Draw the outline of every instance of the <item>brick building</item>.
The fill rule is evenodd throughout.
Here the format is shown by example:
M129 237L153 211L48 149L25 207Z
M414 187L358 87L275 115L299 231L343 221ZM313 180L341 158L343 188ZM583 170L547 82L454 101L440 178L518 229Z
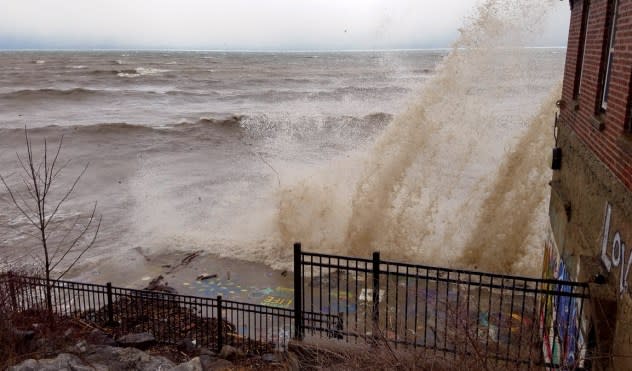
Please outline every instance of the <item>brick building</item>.
M593 369L632 370L632 244L632 0L570 0L571 16L562 97L559 102L560 114L557 124L557 140L553 163L554 173L551 185L550 222L549 238L546 246L544 276L549 277L591 282L591 305L577 312L591 320L592 326L580 329L582 334L579 346L592 348L597 355L609 355L608 360L593 360Z

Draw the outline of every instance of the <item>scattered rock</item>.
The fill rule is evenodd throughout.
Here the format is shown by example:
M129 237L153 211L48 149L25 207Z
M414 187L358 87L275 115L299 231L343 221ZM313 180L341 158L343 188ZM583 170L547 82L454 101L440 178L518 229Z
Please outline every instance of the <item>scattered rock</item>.
M75 346L75 350L79 353L85 353L87 349L87 344L85 340L80 340Z
M199 352L200 355L203 355L213 357L217 357L217 353L207 348L203 347L202 347Z
M297 355L293 352L287 352L285 356L285 363L288 371L300 371L301 369L300 365L300 361Z
M9 368L9 371L55 371L62 370L85 371L107 371L109 368L101 364L94 364L88 365L76 356L71 354L63 353L54 358L50 359L42 359L38 360L30 359L23 362L15 366Z
M262 359L263 361L271 363L272 362L279 362L280 360L278 355L274 353L266 353L262 355Z
M13 333L19 342L27 342L33 339L35 335L35 332L31 330L25 330L13 329Z
M230 370L234 368L234 364L227 360L219 358L206 355L201 355L199 358L202 364L203 370L216 371L226 370Z
M67 338L71 336L74 330L72 329L74 328L69 328L64 332L63 336L66 338Z
M133 333L125 335L117 339L117 343L123 346L130 347L135 347L141 349L145 349L156 342L155 337L150 333L144 332L142 333Z
M107 365L109 370L168 370L176 366L175 364L163 356L152 356L136 348L121 348L106 346L92 346L81 357L91 364L102 364Z
M189 361L181 364L171 369L171 371L202 371L206 370L203 367L203 366L199 357L195 357Z
M196 349L196 345L189 339L184 339L180 341L179 341L177 345L178 349L179 350L186 353L191 353Z
M115 346L116 342L113 338L113 337L97 329L94 329L87 337L87 341L92 344L97 345L102 345Z
M221 350L219 356L221 358L228 359L226 360L233 361L244 356L244 353L237 349L229 345L224 345Z
M168 286L167 282L162 283L162 280L165 278L161 275L156 278L150 281L148 285L145 289L146 290L162 292L174 294L177 294L177 290L175 288Z

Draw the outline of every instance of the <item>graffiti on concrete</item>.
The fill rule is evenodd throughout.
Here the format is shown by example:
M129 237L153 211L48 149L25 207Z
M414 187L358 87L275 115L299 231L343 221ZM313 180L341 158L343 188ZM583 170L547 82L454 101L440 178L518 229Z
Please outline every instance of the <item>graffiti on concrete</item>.
M580 315L586 315L582 308L582 301L568 296L561 296L547 295L540 312L540 324L544 330L544 335L542 345L545 359L548 363L559 364L565 363L570 365L575 364L576 359L585 359L584 329L580 328ZM543 278L570 281L574 280L566 263L560 255L550 229L548 238L545 244ZM570 286L561 284L561 291L571 292Z
M632 264L632 251L626 251L626 244L619 230L615 232L612 239L612 243L610 243L612 211L612 206L607 202L605 212L602 237L601 256L601 260L607 271L619 270L619 294L621 295L628 291L628 278Z

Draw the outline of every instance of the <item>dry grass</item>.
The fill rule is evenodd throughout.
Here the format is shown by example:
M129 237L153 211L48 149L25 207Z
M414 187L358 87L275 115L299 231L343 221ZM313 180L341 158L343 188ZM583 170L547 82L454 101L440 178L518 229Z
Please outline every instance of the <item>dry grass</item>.
M396 348L382 337L370 345L366 344L348 344L336 342L294 342L290 344L290 350L298 354L301 362L301 369L310 370L429 370L438 371L462 369L477 370L527 370L529 365L498 361L489 354L472 352L467 354L461 353L444 352L426 348Z

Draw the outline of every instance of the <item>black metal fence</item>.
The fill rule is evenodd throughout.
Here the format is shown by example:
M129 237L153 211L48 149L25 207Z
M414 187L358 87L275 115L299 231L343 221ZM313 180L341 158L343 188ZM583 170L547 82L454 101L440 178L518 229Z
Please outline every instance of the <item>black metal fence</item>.
M162 292L115 287L110 284L101 285L63 281L51 282L52 311L59 316L78 318L102 327L117 336L132 332L151 332L159 342L175 344L185 339L193 341L196 345L218 350L224 345L232 345L254 353L262 353L286 349L288 341L294 337L294 321L295 315L294 310L225 300L220 296L216 298L195 297ZM8 274L0 277L3 292L9 293L7 307L14 312L34 311L46 311L46 280L41 278L17 276ZM325 331L328 325L337 322L332 316L316 313L304 313L305 326Z
M337 316L339 322L335 334L338 339L347 342L370 341L387 341L396 347L425 348L454 357L475 355L483 357L486 363L505 364L509 363L520 368L540 367L581 369L585 367L586 348L582 342L588 325L583 312L588 296L588 286L582 283L511 276L450 269L380 260L380 253L374 253L371 259L356 258L303 252L299 243L294 246L295 262L295 287L296 301L305 310ZM296 334L318 334L316 330L296 327Z
M325 337L344 342L387 342L398 348L422 348L453 357L477 355L484 358L485 363L510 364L525 368L541 367L582 369L587 367L585 339L588 328L585 312L588 296L588 285L581 283L484 273L394 262L381 259L378 252L368 259L303 252L299 243L294 245L294 309L289 309L225 300L220 296L213 298L188 296L169 293L65 281L50 283L52 310L58 315L83 319L108 329L116 336L131 332L149 331L162 343L177 343L186 338L198 345L218 350L227 343L257 353L286 349L289 340L310 337ZM46 279L2 274L0 281L2 292L10 292L8 305L12 311L46 310Z

